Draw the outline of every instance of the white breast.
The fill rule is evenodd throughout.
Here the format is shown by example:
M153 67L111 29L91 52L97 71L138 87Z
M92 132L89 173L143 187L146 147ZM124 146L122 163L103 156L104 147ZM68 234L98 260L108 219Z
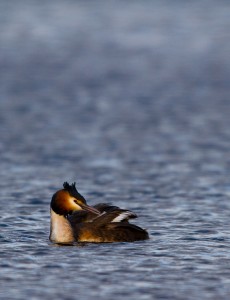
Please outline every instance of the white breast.
M52 242L59 243L70 243L74 241L74 237L72 228L68 220L63 216L56 214L51 208L50 213L50 239Z

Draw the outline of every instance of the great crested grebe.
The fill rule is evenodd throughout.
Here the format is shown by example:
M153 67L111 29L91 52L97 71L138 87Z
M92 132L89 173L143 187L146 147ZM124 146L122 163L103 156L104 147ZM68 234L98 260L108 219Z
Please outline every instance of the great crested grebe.
M63 185L64 189L58 191L53 195L50 206L50 240L55 243L67 243L67 244L75 242L96 242L100 243L105 242L131 242L141 240L145 240L149 238L147 231L139 227L128 222L129 219L138 217L133 212L103 203L98 204L92 207L87 205L84 197L78 192L74 183L70 186L66 181Z

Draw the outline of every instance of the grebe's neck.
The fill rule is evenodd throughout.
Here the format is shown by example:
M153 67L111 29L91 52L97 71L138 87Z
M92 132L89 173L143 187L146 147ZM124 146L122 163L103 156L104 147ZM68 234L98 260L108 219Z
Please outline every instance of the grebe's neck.
M50 212L50 240L55 243L70 243L74 242L74 237L72 228L68 220L64 216L56 214L51 207Z

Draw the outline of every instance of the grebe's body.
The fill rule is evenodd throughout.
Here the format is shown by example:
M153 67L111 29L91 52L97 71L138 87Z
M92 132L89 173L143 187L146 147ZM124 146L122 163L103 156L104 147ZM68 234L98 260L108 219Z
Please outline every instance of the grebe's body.
M135 214L128 210L121 209L115 206L111 206L106 204L98 204L92 207L87 205L85 198L76 190L75 183L71 185L67 183L63 183L64 189L60 190L53 195L51 203L50 214L51 219L50 224L50 240L55 243L91 242L131 242L140 240L144 240L149 238L147 231L139 227L128 222L129 219L138 217Z

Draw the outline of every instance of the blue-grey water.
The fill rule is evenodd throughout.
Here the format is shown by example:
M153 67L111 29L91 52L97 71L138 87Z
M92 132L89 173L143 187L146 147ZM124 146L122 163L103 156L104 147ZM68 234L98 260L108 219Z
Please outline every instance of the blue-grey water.
M229 28L230 24L230 1L178 1L146 1L78 1L0 0L0 7L0 203L0 299L102 299L106 300L125 299L229 299L230 293L230 48ZM53 193L62 187L63 181L76 182L79 190L92 205L98 202L109 202L136 212L139 216L135 223L147 229L151 239L143 242L110 244L89 244L70 247L52 245L49 241L49 204Z

